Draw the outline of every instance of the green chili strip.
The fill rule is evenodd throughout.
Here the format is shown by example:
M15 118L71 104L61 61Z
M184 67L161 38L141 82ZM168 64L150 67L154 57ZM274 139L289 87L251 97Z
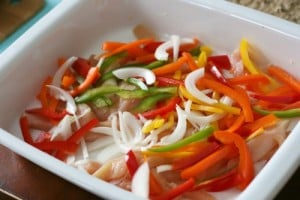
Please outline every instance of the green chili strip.
M151 109L155 106L157 102L170 98L173 95L169 93L159 93L151 96L149 96L147 97L140 102L132 111L137 113L141 113Z
M257 106L256 106L252 108L255 109L253 110L260 114L264 115L273 114L277 117L280 118L287 118L300 117L300 108L291 109L287 110L274 110L276 111L266 110L262 109Z
M149 151L156 152L165 152L175 150L185 146L191 143L205 139L213 133L214 129L212 126L209 126L179 141L168 145L158 147L154 147L147 150Z

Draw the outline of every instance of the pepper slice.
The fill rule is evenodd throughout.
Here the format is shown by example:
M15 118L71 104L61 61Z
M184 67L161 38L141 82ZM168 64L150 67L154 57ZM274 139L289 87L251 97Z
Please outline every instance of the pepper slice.
M155 147L148 149L149 151L158 152L163 152L175 150L180 148L186 145L197 141L202 140L206 138L212 134L214 130L214 128L210 126L208 127L207 127L177 142L167 145L159 147Z
M163 92L164 93L160 93L150 96L149 96L142 100L132 111L133 112L138 113L142 113L149 110L155 106L158 102L169 98L172 97L172 94Z
M129 172L131 176L132 177L133 177L135 173L139 166L138 162L137 161L136 157L133 151L131 149L129 152L128 150L127 156L126 165Z
M47 107L43 107L41 108L36 108L28 109L27 108L26 113L35 114L51 119L56 120L61 120L67 113L66 109L65 111L64 109L63 111L59 113L53 110L54 109L45 108Z
M261 114L263 115L274 114L276 117L281 118L288 118L299 117L300 115L300 108L296 108L287 110L265 110L261 108L257 107L259 106L254 106L253 108L256 112Z
M237 134L232 132L222 131L215 131L214 134L215 138L224 144L233 144L238 148L239 154L239 160L238 171L241 176L241 181L238 185L240 189L243 189L247 187L254 177L254 167L250 152L245 141L241 136Z

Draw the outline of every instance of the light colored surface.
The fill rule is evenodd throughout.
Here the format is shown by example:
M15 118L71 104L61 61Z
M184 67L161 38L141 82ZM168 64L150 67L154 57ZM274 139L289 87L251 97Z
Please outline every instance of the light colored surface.
M0 82L1 100L0 113L6 113L0 116L0 143L56 174L97 195L114 199L134 199L133 195L107 183L98 180L90 176L86 175L39 151L19 140L20 134L18 123L19 116L30 103L38 90L41 82L48 75L54 73L56 60L59 56L86 55L98 52L99 46L104 39L127 41L133 39L132 29L138 24L145 24L162 37L171 34L178 34L188 37L196 36L209 45L222 52L231 52L238 46L240 39L244 37L259 50L264 53L265 59L262 59L262 64L273 63L279 64L300 78L300 59L298 55L300 48L300 33L298 25L220 0L164 0L140 1L94 0L86 1L74 0L72 1L64 1L55 8L43 19L36 24L5 51L0 56ZM295 133L300 131L299 124L267 166L242 194L238 199L272 199L298 166L300 162L300 150L296 141L300 141L300 135ZM288 156L289 161L285 162ZM289 154L292 149L293 154Z

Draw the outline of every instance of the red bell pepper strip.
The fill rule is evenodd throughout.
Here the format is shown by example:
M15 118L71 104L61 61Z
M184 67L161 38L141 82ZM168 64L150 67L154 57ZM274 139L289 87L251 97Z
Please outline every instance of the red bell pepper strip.
M67 114L68 114L66 110L63 110L63 111L59 113L53 110L54 109L45 108L47 107L44 107L40 108L36 108L28 109L27 108L26 113L32 114L36 114L50 119L56 120L60 120Z
M176 187L159 196L152 197L151 200L170 200L175 198L178 197L186 192L191 191L195 185L195 181L194 178L190 178L184 182Z
M279 103L286 104L293 103L300 100L300 93L295 93L280 95L267 95L255 93L252 93L249 95L259 100L266 101L274 103Z
M231 69L231 64L229 59L227 55L218 55L214 56L209 56L207 59L208 66L209 65L213 65L217 67L219 69L227 69L227 70Z
M43 151L53 150L58 151L62 151L66 153L75 153L77 149L78 145L78 144L66 141L44 141L40 142L37 142L32 145L39 149Z
M169 102L165 105L156 109L155 109L148 111L145 112L141 114L143 117L148 118L154 118L159 115L165 115L165 114L170 112L174 110L175 110L177 103L178 105L181 101L182 100L178 97L174 97L172 98L171 98Z
M98 124L99 122L97 118L94 118L91 120L76 131L66 140L69 142L74 143L78 143L81 138L85 136L85 134L87 134L91 128L92 128Z
M78 58L72 65L72 68L80 75L84 77L86 77L91 67L91 66L88 60L82 58Z
M228 82L219 69L214 65L211 65L213 66L207 65L209 66L208 68L210 69L208 69L211 74L218 80L222 83L226 85L228 85Z
M247 187L254 177L254 167L250 152L245 141L241 136L237 134L232 132L220 131L215 131L214 134L215 138L224 144L233 144L238 148L239 154L239 160L238 171L241 176L241 181L238 185L240 189L243 189Z
M158 76L157 78L156 76L157 83L158 81L158 86L175 86L184 85L184 82L182 80L172 79L174 78L164 77Z
M150 43L149 43L144 46L144 49L150 53L154 53L157 48L164 42L160 41L154 41Z
M139 166L138 162L137 161L136 157L133 151L131 149L129 152L128 150L127 156L126 165L130 175L132 176L130 177L133 177L135 173Z
M210 192L214 192L223 191L231 188L237 185L238 185L241 180L240 176L237 169L235 168L225 173L220 176L204 181L198 184L193 190L193 191L197 190L201 190L203 189Z
M29 130L29 126L27 117L26 116L22 116L19 121L22 134L24 141L28 143L29 144L33 144L33 140L31 134Z
M282 110L286 110L300 108L300 101L296 101L298 102L295 102L291 104L287 105L282 108Z
M159 195L163 193L164 191L163 187L162 186L157 179L157 178L151 170L150 171L150 175L149 179L150 177L149 183L150 181L150 196Z

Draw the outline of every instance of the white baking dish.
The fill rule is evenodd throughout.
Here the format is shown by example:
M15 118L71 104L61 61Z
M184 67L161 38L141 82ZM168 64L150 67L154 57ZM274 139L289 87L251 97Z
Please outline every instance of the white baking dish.
M232 52L238 45L241 38L245 37L269 59L261 62L271 62L281 66L296 76L300 78L300 26L278 18L220 0L153 0L149 1L143 0L91 0L87 1L73 0L71 1L63 1L7 49L0 57L0 92L1 96L0 113L0 143L35 163L96 195L110 199L139 199L132 194L81 172L30 146L22 140L18 124L19 116L32 101L43 79L54 72L52 67L59 56L83 56L98 52L101 42L105 40L117 40L126 41L134 39L131 29L138 24L145 24L158 34L162 36L172 34L178 34L183 36L198 37L205 43L211 45L214 49L224 52ZM252 182L247 189L240 194L235 191L227 192L229 200L233 197L240 199L272 199L282 187L300 164L300 149L297 141L300 141L300 125L299 123L266 166Z

